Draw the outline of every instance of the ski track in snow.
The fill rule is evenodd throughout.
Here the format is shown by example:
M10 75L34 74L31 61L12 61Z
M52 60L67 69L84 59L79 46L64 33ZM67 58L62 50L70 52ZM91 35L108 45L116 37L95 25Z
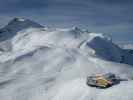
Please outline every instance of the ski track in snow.
M0 47L0 98L3 100L133 100L133 80L133 73L132 60L133 56L126 52L125 52L111 41L111 39L103 34L99 33L90 33L81 30L76 27L71 29L59 29L51 30L44 27L30 20L15 18L6 26L1 30L3 33L0 39L1 40ZM119 84L106 89L99 89L92 87L86 86L86 77L90 75L95 74L107 73L112 72L121 77L129 80ZM125 62L119 63L121 59L121 56L125 56Z

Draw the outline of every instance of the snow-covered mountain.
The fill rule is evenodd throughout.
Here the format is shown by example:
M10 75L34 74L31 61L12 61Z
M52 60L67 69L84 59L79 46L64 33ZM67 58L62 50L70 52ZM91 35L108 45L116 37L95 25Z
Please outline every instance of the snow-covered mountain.
M17 32L22 30L25 29L32 27L33 28L40 28L44 27L39 24L28 19L20 18L15 18L9 22L8 25L7 24L4 28L5 31L13 32Z
M10 42L12 41L10 40L18 34L24 33L20 31L28 30L30 28L44 28L44 26L42 26L39 24L28 19L20 18L15 18L9 22L4 28L0 29L0 43L1 41L0 46L1 47L3 48L0 48L6 51L13 49L10 47L12 47Z
M133 69L132 64L133 55L120 48L112 42L112 39L105 34L99 33L93 33L85 31L76 27L68 29L46 29L45 27L30 20L22 18L15 18L6 26L0 30L0 48L1 52L0 57L0 97L4 100L133 100L132 92L133 74ZM87 75L108 73L109 71L129 80L104 90L100 89L93 88L86 85L86 79Z

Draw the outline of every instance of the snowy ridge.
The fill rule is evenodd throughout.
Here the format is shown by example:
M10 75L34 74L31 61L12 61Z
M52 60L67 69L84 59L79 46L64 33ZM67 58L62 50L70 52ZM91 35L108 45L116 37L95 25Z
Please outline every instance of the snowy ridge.
M112 42L111 38L104 34L98 33L91 33L83 30L76 27L69 29L57 29L53 30L49 29L44 29L44 27L30 20L21 18L17 18L10 22L4 29L10 28L14 34L14 35L7 38L8 35L2 32L2 36L7 37L1 40L0 45L1 54L0 55L0 97L4 100L132 100L133 98L132 94L133 94L132 88L133 80L133 69L132 64L133 55L127 52L120 48ZM104 90L90 87L86 85L86 76L94 74L101 74L112 72L121 77L128 80L110 88ZM17 23L13 21L17 19Z

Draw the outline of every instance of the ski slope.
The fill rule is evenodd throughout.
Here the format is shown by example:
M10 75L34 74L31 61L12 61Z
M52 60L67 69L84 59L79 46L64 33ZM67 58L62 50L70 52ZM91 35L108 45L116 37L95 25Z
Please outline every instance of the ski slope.
M132 87L133 72L132 61L133 55L126 52L113 43L110 37L106 36L106 34L98 33L89 33L80 29L76 27L68 29L54 29L56 30L47 29L37 23L27 19L20 18L16 18L11 21L8 25L1 29L0 46L0 97L3 100L133 100L132 92L133 86ZM107 89L99 89L90 87L86 85L86 77L93 74L103 74L109 72L114 73L124 79L128 79L128 81L124 81L119 84ZM125 57L124 62L120 63L122 55ZM9 29L11 31L2 31Z

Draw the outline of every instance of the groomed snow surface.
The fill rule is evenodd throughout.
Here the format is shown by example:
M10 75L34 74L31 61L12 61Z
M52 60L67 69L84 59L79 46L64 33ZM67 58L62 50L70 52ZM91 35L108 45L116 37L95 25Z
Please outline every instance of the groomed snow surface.
M0 34L1 35L0 40L0 98L3 100L133 100L133 68L132 64L133 55L126 52L113 43L111 38L110 38L104 34L98 33L89 33L80 29L76 27L68 29L48 29L30 20L25 19L21 18L14 18L8 25L1 29ZM111 72L129 81L123 81L119 84L106 89L99 89L94 87L90 87L86 85L86 77L90 75L97 74L103 74Z

